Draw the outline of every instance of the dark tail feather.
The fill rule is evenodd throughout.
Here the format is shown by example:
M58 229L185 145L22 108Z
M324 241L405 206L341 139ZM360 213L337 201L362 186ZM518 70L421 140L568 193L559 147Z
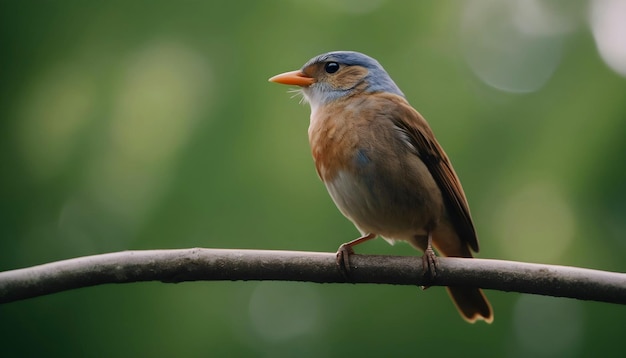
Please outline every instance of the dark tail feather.
M449 293L461 315L466 321L473 323L479 320L483 320L487 323L491 323L494 318L492 309L490 304L481 290L476 288L456 287L447 287Z

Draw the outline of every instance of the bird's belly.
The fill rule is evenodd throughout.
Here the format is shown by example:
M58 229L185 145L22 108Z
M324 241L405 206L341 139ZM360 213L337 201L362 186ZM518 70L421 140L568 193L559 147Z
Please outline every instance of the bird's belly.
M381 176L356 175L347 171L339 171L332 180L326 182L327 189L335 203L342 213L353 222L362 234L369 233L374 233L391 240L410 240L416 236L426 235L439 218L442 211L442 204L438 187L434 190L424 185L415 185L414 181L409 185L403 185L398 179Z

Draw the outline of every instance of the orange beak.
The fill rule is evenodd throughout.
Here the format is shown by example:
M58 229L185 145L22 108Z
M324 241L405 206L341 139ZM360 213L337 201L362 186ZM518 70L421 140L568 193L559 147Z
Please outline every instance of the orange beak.
M316 81L311 77L299 70L284 73L271 77L268 81L288 85L295 85L303 87L307 87L311 85Z

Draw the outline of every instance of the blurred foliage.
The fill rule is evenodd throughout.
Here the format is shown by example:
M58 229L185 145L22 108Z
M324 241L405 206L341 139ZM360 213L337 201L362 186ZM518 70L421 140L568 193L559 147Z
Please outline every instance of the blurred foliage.
M307 144L308 106L298 105L284 87L266 82L270 75L298 68L312 56L331 50L360 50L378 59L429 122L453 161L465 187L481 241L481 257L496 258L626 271L626 105L626 82L618 51L604 32L623 40L626 34L608 30L620 12L604 10L599 1L441 1L437 2L296 0L244 1L4 1L0 1L0 184L0 270L9 270L77 256L133 249L208 247L332 251L358 233L337 211L315 173ZM411 356L619 356L626 319L626 308L621 306L487 291L496 313L494 325L470 325L461 320L441 287L423 291L410 287L257 282L200 282L175 285L152 283L93 287L0 306L0 356L257 356L272 357ZM359 248L359 252L418 255L407 245L390 246L378 239Z

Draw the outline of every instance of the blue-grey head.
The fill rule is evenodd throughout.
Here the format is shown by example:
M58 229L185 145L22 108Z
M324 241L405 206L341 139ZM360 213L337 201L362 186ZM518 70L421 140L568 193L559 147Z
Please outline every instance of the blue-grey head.
M285 73L272 77L269 81L285 84L301 86L303 95L313 108L343 97L361 93L387 92L404 97L404 95L377 60L362 53L350 51L334 51L317 56L308 61L300 70Z

